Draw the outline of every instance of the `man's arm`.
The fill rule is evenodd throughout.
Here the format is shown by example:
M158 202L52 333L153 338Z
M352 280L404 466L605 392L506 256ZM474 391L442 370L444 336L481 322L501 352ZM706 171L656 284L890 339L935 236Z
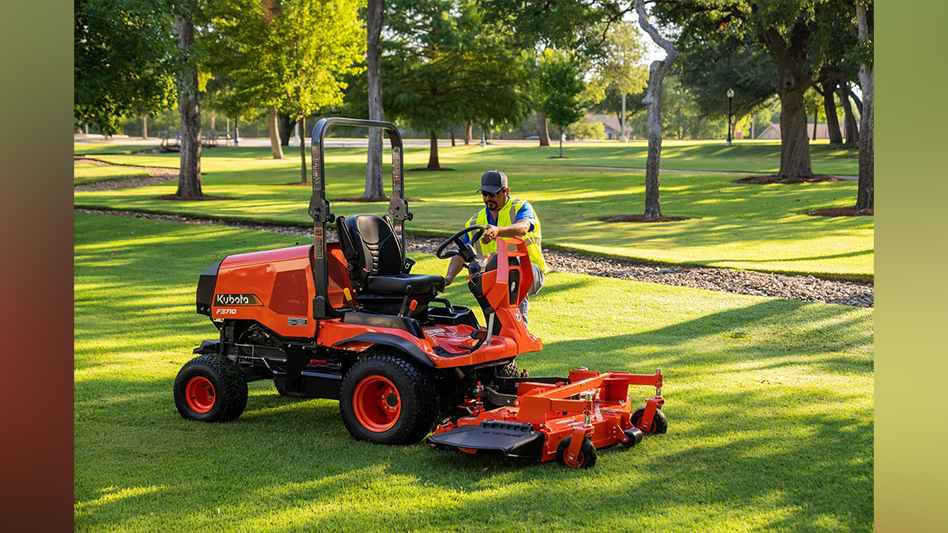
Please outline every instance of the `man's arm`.
M451 284L459 272L462 271L464 260L458 255L451 257L447 272L445 278L445 285L447 286Z
M494 240L498 237L520 237L526 235L530 229L531 223L528 219L521 219L508 226L501 226L487 225L481 240L484 244L488 243Z

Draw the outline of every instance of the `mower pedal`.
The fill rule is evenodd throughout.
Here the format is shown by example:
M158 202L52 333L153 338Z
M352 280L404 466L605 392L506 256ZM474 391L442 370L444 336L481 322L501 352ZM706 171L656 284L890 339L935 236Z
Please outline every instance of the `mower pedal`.
M539 459L543 448L544 433L533 430L532 425L528 423L513 422L494 420L486 420L477 425L465 425L442 433L429 436L426 441L429 445L454 447L467 450L483 450L498 451L507 456Z

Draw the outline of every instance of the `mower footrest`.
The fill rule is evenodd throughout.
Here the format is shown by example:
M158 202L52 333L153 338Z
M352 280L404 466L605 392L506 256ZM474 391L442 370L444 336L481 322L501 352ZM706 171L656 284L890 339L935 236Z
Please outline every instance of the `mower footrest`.
M469 450L482 450L499 451L508 456L535 459L539 459L543 448L544 434L539 431L535 431L529 423L512 422L493 420L486 420L478 425L466 425L442 433L429 436L426 440L430 445L454 447Z

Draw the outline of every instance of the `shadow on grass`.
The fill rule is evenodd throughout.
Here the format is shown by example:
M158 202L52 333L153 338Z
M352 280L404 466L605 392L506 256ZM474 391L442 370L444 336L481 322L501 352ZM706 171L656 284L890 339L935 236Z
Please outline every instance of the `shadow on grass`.
M277 532L312 531L531 531L540 530L631 531L645 528L675 530L871 531L873 523L873 445L871 312L842 307L772 299L706 314L628 334L603 335L582 320L584 306L599 303L585 296L567 300L568 309L531 308L535 320L558 310L575 314L576 335L547 344L544 351L522 357L555 375L583 365L593 369L650 372L660 365L665 373L669 434L651 437L630 451L619 447L601 450L594 470L571 470L558 465L432 450L423 445L383 446L354 441L346 431L334 400L296 400L278 396L269 382L251 382L247 411L233 424L202 424L181 419L171 398L173 378L200 339L213 337L217 330L193 309L193 286L219 246L231 252L269 247L277 237L227 229L191 228L129 219L100 224L104 217L76 216L76 531L180 531L188 529ZM588 292L590 279L546 286L544 292L562 297ZM643 398L652 392L639 386L632 397Z

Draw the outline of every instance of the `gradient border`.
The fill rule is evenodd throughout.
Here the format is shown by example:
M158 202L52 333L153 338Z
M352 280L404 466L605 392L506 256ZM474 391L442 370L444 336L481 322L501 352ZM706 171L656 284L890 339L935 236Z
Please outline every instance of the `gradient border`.
M0 394L0 529L7 531L73 531L73 367L73 232L71 136L73 57L72 4L41 0L34 2L5 2L0 32L3 82L0 86L4 111L0 131L3 182L0 217L4 234L1 261L4 308L2 324L4 379Z

